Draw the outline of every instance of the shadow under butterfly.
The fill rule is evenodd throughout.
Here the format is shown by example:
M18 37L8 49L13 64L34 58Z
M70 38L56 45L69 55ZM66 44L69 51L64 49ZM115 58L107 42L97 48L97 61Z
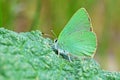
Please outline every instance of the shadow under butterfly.
M75 58L80 57L93 57L96 50L97 42L96 36L94 32L92 31L92 27L89 16L87 12L84 8L80 8L72 17L68 23L66 25L59 35L58 37L59 38L54 41L54 45L52 45L53 50L59 55L61 55L66 59L70 61L73 59L74 56L74 58L77 57Z

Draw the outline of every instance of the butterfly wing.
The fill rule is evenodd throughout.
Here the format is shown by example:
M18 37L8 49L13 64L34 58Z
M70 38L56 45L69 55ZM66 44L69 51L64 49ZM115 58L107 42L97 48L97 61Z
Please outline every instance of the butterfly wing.
M89 17L87 11L83 8L80 9L74 14L70 20L66 25L62 31L61 32L58 38L59 39L61 40L62 39L66 36L67 36L72 33L78 31L90 31L90 26L91 26Z
M92 57L93 56L96 49L96 37L94 33L89 31L85 31L81 32L82 31L79 31L72 33L64 38L62 41L58 41L58 44L60 48L69 52L74 55L83 56L91 56Z
M72 17L68 23L65 27L61 32L58 38L58 47L63 50L67 51L72 54L82 56L93 56L94 51L95 53L96 47L96 37L94 33L90 31L91 26L89 17L85 9L83 8L82 8L78 10Z

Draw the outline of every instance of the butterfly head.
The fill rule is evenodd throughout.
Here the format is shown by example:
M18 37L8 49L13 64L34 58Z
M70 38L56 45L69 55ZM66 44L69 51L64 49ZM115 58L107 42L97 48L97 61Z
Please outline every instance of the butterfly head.
M55 52L56 51L58 50L58 46L57 39L54 39L54 44L53 42L52 48Z

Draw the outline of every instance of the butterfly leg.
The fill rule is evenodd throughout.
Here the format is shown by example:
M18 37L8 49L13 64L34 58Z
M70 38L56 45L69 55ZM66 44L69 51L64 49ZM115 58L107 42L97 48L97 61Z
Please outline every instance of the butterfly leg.
M70 57L70 54L68 52L67 57L68 55L68 59L71 63L72 61Z
M60 55L60 50L58 50L58 58Z

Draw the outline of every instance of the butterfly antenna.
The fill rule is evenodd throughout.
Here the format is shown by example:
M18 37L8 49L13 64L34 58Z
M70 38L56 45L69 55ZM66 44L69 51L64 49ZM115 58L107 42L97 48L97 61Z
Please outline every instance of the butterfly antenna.
M51 30L51 31L55 38L57 38L57 36L53 30Z
M48 34L42 32L42 35L54 38L55 37Z

